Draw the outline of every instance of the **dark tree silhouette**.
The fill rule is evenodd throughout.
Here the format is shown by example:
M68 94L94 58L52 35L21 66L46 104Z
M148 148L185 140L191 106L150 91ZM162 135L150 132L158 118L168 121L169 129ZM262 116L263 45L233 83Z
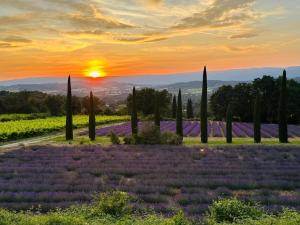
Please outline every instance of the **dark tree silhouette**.
M182 102L181 93L181 89L179 89L177 105L176 122L176 134L179 136L183 137L183 126L182 122L183 124L182 113Z
M192 100L190 99L188 99L187 106L187 118L190 119L194 117L193 110Z
M132 98L132 106L131 119L132 135L137 135L138 133L138 120L137 116L136 99L136 92L135 87L133 87Z
M226 142L228 143L232 143L232 114L231 105L229 104L227 108L226 119Z
M207 123L208 122L207 115L207 75L206 66L204 67L203 76L202 94L201 101L201 138L201 142L203 143L207 143L208 141Z
M96 127L95 114L95 110L94 99L92 91L90 93L90 102L89 106L90 104L89 111L89 136L90 140L94 141L95 140L95 136L96 130L95 132Z
M175 119L176 118L177 104L176 99L176 95L173 96L172 109L172 118Z
M257 90L255 102L254 107L254 142L256 143L260 143L261 141L261 96L259 90Z
M159 96L156 92L155 99L155 113L154 117L155 121L155 125L158 127L160 127L160 118L161 120L160 115L160 105L159 100Z
M287 108L287 89L286 85L287 81L286 70L284 70L283 73L283 75L281 79L281 86L280 90L279 107L279 141L282 143L287 143L288 141L287 119L287 112L286 114Z
M72 100L71 83L71 79L69 74L68 81L67 93L66 110L66 140L73 140L73 126L72 119L73 121L72 114Z

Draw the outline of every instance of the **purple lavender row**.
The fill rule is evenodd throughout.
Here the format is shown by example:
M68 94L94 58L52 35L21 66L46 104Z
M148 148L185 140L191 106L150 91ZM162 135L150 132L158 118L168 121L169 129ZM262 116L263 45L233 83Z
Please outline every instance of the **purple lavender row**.
M116 133L117 135L122 136L131 135L131 126L130 121L126 123L97 129L97 135L102 136L107 135L112 131ZM247 123L233 122L233 137L253 137L253 124ZM226 134L226 123L221 121L210 121L208 124L208 133L210 137L224 137ZM188 136L195 137L200 135L200 122L196 121L184 121L183 124L183 132L184 136ZM261 131L262 137L267 138L278 137L278 125L274 124L262 124ZM172 132L176 132L176 121L161 121L161 132L169 131ZM293 125L289 125L289 137L300 137L300 126ZM142 130L145 125L145 122L139 122L139 129Z

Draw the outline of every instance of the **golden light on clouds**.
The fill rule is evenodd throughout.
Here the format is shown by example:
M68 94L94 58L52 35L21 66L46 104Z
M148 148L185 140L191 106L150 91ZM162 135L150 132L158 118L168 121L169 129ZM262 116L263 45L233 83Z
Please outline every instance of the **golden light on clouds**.
M270 0L188 0L78 0L67 1L55 0L20 0L16 1L8 0L0 0L0 79L40 76L65 76L69 74L92 77L173 73L192 71L198 71L205 63L212 70L264 66L280 66L299 65L300 52L299 25L300 27L299 0L274 1Z

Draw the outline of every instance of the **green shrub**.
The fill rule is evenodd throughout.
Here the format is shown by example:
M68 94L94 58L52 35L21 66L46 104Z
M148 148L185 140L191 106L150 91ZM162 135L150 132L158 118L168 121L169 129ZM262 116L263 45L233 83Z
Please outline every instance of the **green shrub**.
M183 138L172 132L166 131L161 134L161 144L174 145L178 145L182 144Z
M225 199L223 200L219 200L214 202L210 208L209 206L209 213L208 220L209 220L211 224L223 222L229 222L231 223L236 221L245 219L249 218L254 219L260 218L263 214L263 210L261 209L256 205L255 205L248 203L242 202L236 199Z
M119 191L113 191L115 192L107 193L102 193L98 195L94 196L94 209L95 209L100 213L102 213L110 215L114 217L118 217L126 215L130 213L131 209L129 205L131 198L127 193Z
M114 144L119 145L120 144L120 140L118 135L112 131L109 135L110 139L113 145Z
M151 123L145 123L145 125L141 131L137 140L137 144L147 144L151 145L160 144L161 140L161 136L159 127L158 127Z

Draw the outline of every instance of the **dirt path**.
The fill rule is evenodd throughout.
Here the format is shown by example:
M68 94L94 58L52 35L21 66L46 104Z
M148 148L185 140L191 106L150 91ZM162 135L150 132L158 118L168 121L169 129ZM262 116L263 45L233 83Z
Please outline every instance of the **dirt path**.
M6 144L0 146L0 151L4 150L19 147L21 145L27 145L39 143L43 141L49 140L57 137L63 135L63 133L62 132L58 132L60 133L50 134L46 136L40 136L24 139L19 140L7 143L4 143Z

